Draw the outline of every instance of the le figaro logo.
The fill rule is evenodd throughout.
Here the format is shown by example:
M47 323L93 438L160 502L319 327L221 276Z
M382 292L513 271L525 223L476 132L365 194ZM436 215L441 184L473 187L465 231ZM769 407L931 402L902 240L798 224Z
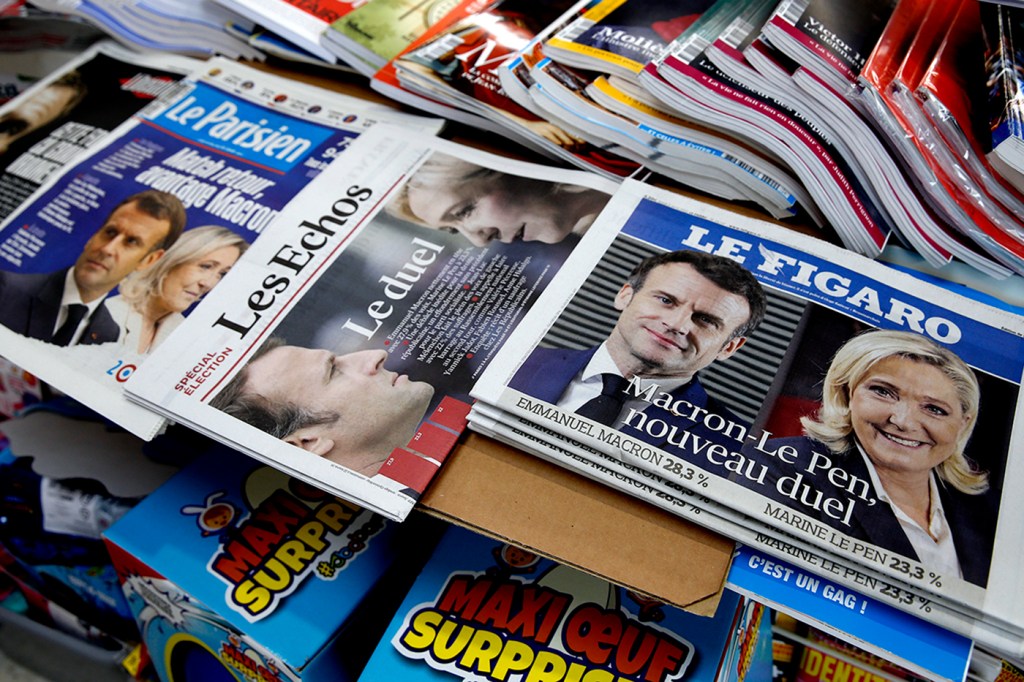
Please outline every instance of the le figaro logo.
M220 537L220 544L207 565L207 571L226 583L225 603L251 621L261 620L275 611L278 605L308 579L333 580L363 552L372 538L382 531L387 523L386 519L267 467L261 467L250 474L244 487L244 504L249 514L227 512L228 505L215 494L207 497L205 507L184 507L181 512L196 514L198 526L203 534L210 534L212 525Z
M405 657L420 660L436 670L448 672L465 681L518 680L537 682L667 682L683 678L695 652L692 644L665 629L643 621L619 607L617 590L569 567L556 566L531 583L496 573L451 573L436 599L412 609L391 642ZM595 593L604 597L595 602Z

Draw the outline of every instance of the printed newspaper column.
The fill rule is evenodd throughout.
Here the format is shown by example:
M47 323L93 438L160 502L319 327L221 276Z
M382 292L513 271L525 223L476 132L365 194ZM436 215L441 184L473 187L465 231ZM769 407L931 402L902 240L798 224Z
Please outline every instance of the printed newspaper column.
M616 184L595 175L503 159L442 140L389 128L369 131L351 144L339 163L330 165L276 218L220 285L141 369L129 386L132 398L301 478L395 519L406 516L464 427L470 388L550 282L608 200Z

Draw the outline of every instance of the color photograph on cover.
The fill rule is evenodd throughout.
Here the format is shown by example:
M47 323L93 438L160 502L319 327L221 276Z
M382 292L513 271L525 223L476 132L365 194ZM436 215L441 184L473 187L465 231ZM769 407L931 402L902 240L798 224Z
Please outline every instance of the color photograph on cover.
M984 588L989 574L1005 464L1019 386L969 367L957 354L923 334L898 330L879 330L821 306L809 306L801 334L792 342L790 371L776 382L774 402L763 410L762 432L772 434L762 448L746 450L767 465L765 495L851 537L854 542L867 543L920 562L926 570L959 577Z
M190 93L151 119L138 122L113 142L73 168L67 176L13 216L3 236L4 301L0 321L14 332L59 345L121 343L129 354L147 354L221 278L291 196L348 142L353 133L301 120L228 95L218 87L198 82ZM56 341L58 307L65 298L87 305L89 322L66 340ZM56 279L41 286L35 279L56 272ZM64 290L73 282L78 296Z
M171 334L218 283L291 198L376 120L372 106L304 88L223 59L207 65L178 97L127 121L82 159L64 169L7 219L0 237L0 321L19 350L13 358L34 372L52 371L44 380L118 421L111 403L48 362L59 358L116 399L138 365ZM144 438L150 426L123 425ZM407 116L412 125L426 125L431 120Z
M971 604L988 582L1020 377L1019 337L851 269L780 242L766 239L639 197L631 212L616 205L622 226L587 271L562 302L544 300L549 317L533 316L516 342L536 332L513 364L504 353L498 371L509 371L506 388L497 405L647 471L878 569ZM491 404L491 376L485 376L473 396ZM757 494L744 495L732 483Z
M159 97L167 96L186 72L200 63L181 57L164 59L167 68L154 68L157 61L136 55L104 43L85 52L52 77L0 108L0 218L10 215L52 174L58 171L75 156L101 140L105 135Z
M553 276L609 198L606 193L593 188L534 179L492 169L440 152L434 152L383 202L383 206L284 316L236 375L212 398L210 405L288 443L362 475L373 478L387 462L390 474L409 484L408 493L417 494L426 484L402 468L428 466L408 449L441 462L461 427L450 415L468 412L469 391L477 376ZM378 198L366 187L335 204L353 212ZM441 445L423 435L423 421L440 428Z

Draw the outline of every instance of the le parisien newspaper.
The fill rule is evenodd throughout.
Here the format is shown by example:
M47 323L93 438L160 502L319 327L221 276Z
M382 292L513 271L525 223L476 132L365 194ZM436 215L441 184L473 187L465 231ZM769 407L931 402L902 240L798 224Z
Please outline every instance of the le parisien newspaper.
M226 228L251 244L293 196L344 150L351 140L381 121L401 124L430 136L440 130L441 120L400 113L393 109L286 80L220 57L201 63L169 98L157 100L125 121L57 173L53 173L0 227L0 288L4 302L0 316L0 348L6 358L146 440L166 426L166 419L125 399L122 388L155 345L143 350L126 340L125 326L117 319L119 334L103 333L65 347L50 342L62 280L118 204L139 192L153 190L176 197L188 215L184 230ZM120 288L114 288L92 316L114 309ZM162 321L166 331L190 314L191 307Z
M390 126L379 126L364 134L289 204L210 295L138 371L128 386L129 397L291 474L394 519L404 518L443 462L465 424L472 384L556 273L618 185L599 176L504 159L434 137L410 134ZM471 225L478 215L486 226L511 225L515 233L472 240L469 232L438 229L439 224ZM325 419L293 422L249 408L264 399L276 408L306 410ZM534 231L546 224L573 228L542 234ZM445 215L442 224L426 215L424 205Z
M576 470L642 497L828 577L845 572L828 570L826 556L857 570L845 576L859 590L1019 655L1024 627L1024 591L1019 583L1016 552L1022 537L1020 501L1007 483L1021 477L1020 434L1014 431L1024 359L1024 322L1019 318L933 286L826 243L627 180L562 270L475 385L471 424ZM847 449L834 450L805 435L800 418L820 414L824 376L837 352L853 338L882 330L896 331L884 347L890 353L933 343L952 352L975 378L976 421L963 453L982 472L986 483L965 494L933 473L926 496L938 496L949 537L945 555L919 560L886 496L879 472L856 429L872 423L886 430L880 415L847 419ZM606 426L558 405L570 382L611 335L654 326L651 313L629 312L630 290L623 287L633 267L646 258L670 251L700 251L737 262L757 279L768 301L765 320L730 357L711 361L691 384L663 389L641 378L628 383L629 399L616 424ZM951 389L942 380L914 387L872 375L879 356L860 364L863 384L886 398L917 396L919 407L936 414L955 411L958 405L938 404L935 396ZM928 446L948 444L950 433L922 434L919 429L898 443L923 458ZM648 292L666 305L686 298L677 292ZM844 358L861 357L875 343L850 345Z

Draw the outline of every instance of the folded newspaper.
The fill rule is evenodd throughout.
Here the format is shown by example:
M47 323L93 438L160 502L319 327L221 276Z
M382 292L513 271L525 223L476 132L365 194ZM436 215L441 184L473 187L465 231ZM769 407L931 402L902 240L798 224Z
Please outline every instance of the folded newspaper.
M696 506L703 497L852 567L911 588L909 608L949 606L1004 633L1024 633L1024 589L1017 578L1017 548L1022 538L1021 503L1007 484L1022 477L1019 434L1013 432L1024 360L1024 320L970 301L823 242L627 180L575 252L475 385L473 398L550 431L644 474L634 476L636 493L664 505L664 489L651 488L645 474L697 495L685 499ZM564 457L562 463L593 475L588 459ZM624 487L620 478L631 470L608 468L607 484ZM816 554L796 552L789 559L813 566Z
M206 62L179 85L172 98L157 100L127 120L47 179L0 227L0 347L5 357L141 437L150 439L167 423L163 417L123 399L123 387L148 353L161 344L293 196L345 149L351 140L380 121L399 123L430 136L439 131L442 121L399 113L393 109L283 79L219 57ZM58 138L48 145L51 156L57 146L67 155L79 148ZM85 136L101 137L97 131L77 123L71 127ZM111 74L125 78L123 68Z
M131 398L304 480L397 520L405 517L448 454L464 427L471 385L549 283L618 185L591 173L564 170L504 159L439 139L381 126L363 135L289 203L216 289L142 366L127 387Z
M85 50L0 107L0 218L6 217L33 194L44 181L89 148L97 144L112 130L158 98L170 98L177 94L180 80L203 65L201 61L176 54L141 54L127 49L109 40L103 40Z

